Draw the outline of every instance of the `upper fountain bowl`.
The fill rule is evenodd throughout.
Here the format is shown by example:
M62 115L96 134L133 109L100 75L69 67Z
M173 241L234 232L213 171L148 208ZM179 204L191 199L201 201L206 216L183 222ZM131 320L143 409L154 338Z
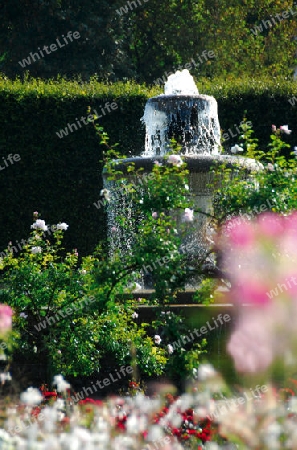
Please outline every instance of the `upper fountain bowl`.
M217 103L214 97L199 94L193 95L188 95L180 94L178 95L163 95L151 98L147 102L145 108L144 115L142 119L145 123L146 129L145 150L142 156L161 156L166 154L170 151L172 138L182 146L181 153L188 155L218 155L220 150L220 128L217 110Z
M218 155L220 150L220 127L218 117L218 112L217 103L214 97L206 95L199 94L193 78L187 70L183 70L169 76L165 86L165 94L150 98L147 102L144 111L144 115L141 120L145 123L146 132L145 150L141 156L147 157L160 156L164 155L170 151L171 138L181 145L181 153L187 155Z

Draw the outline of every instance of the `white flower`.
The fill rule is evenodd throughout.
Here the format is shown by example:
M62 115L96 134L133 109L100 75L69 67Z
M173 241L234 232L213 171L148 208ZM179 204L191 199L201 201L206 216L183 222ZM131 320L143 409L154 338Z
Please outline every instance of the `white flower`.
M290 135L288 134L292 134L290 133L293 131L288 129L288 125L282 125L284 126L280 126L280 130L284 133Z
M188 190L189 190L189 186L186 184L185 185L185 189Z
M138 313L134 312L132 315L133 320L134 318L138 318Z
M231 153L235 154L241 152L245 151L243 149L243 148L236 144L235 146L231 147Z
M55 384L57 387L57 391L60 392L65 392L66 390L70 388L70 384L65 381L62 375L57 375L54 377L53 384Z
M66 229L70 226L69 225L63 222L64 223L61 223L57 224L56 228L58 229L56 230L68 230Z
M100 195L103 196L106 201L110 201L110 191L107 189L105 188L100 191Z
M183 220L186 222L192 222L193 220L193 216L194 212L193 210L189 208L185 208L184 217L183 215Z
M2 384L4 384L6 380L7 381L11 381L12 379L10 372L2 372L4 373L0 373L0 380Z
M168 353L171 354L174 352L173 346L170 344L168 344L167 347Z
M31 248L31 252L34 254L40 253L42 252L42 248L39 246L35 246Z
M198 369L197 374L197 376L198 380L203 381L204 381L215 376L216 374L216 372L214 368L211 364L201 364Z
M30 387L25 391L26 392L21 393L20 398L21 402L29 406L33 406L37 405L42 401L43 397L38 389Z
M181 159L180 155L169 155L168 159L168 163L172 164L178 167L180 167L183 163L182 159Z
M49 228L45 225L45 221L40 219L37 219L33 225L31 225L31 228L34 229L39 229L43 231L47 231L48 229Z
M156 344L160 344L161 340L161 339L159 335L155 335L154 338L154 340Z
M268 163L267 165L267 169L270 171L274 171L275 169L273 164L272 163Z
M161 165L162 167L162 163L158 162L160 161L155 160L154 163L155 165L160 167Z
M21 312L19 316L19 317L27 319L26 318L29 316L23 312Z

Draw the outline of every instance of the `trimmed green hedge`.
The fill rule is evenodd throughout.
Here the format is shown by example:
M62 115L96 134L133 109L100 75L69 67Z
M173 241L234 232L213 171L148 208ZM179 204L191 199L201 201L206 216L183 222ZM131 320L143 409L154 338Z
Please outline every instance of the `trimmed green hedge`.
M0 184L1 194L0 215L1 219L0 242L0 252L6 248L9 241L15 245L23 239L27 239L32 221L32 213L37 210L49 225L65 220L70 226L64 237L67 248L77 248L81 255L90 253L101 238L105 237L105 219L102 208L98 210L94 205L100 198L99 194L102 184L100 163L102 148L91 124L82 126L60 139L56 133L75 122L87 114L87 108L97 109L98 114L107 101L116 103L118 107L105 115L99 122L106 130L112 143L118 142L123 153L128 156L139 155L144 147L144 128L140 122L147 99L162 92L162 88L141 86L132 82L104 85L94 80L87 84L79 82L67 82L63 79L46 82L38 80L13 81L3 78L0 82L0 118L1 122L0 141ZM290 144L297 145L297 84L289 81L261 80L242 80L217 81L197 80L199 92L215 96L218 102L220 124L225 133L230 128L234 135L246 109L248 120L252 121L257 136L263 145L268 141L272 123L279 125L288 124L294 133L286 138ZM20 161L13 160L13 165L7 158L9 154L20 155ZM236 142L237 137L231 138L226 142L228 146ZM295 107L288 102L295 96Z

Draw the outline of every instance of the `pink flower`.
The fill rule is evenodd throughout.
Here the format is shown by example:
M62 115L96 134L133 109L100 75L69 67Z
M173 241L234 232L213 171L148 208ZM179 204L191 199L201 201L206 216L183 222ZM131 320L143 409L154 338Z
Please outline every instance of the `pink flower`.
M241 317L241 319L233 332L227 345L227 351L232 357L237 371L239 372L252 373L261 372L268 368L272 362L275 356L274 351L275 348L273 334L265 319L266 311L265 314L260 314L258 310L254 311L245 310L245 315Z
M235 282L231 290L232 299L237 303L244 304L254 304L260 306L266 305L271 301L267 292L269 292L269 288L265 284L255 280L245 277L240 284L238 282L239 274L235 274L231 272L231 277L235 275ZM243 274L246 275L246 273Z
M253 226L253 224L247 221L241 217L237 217L230 220L224 225L223 230L231 246L242 247L248 247L252 245L255 241L255 232Z
M12 318L13 312L9 305L0 304L0 332L2 333L6 333L11 330L12 326Z
M181 159L180 155L169 155L168 159L168 163L172 164L178 167L180 167L183 163L182 159Z
M111 228L111 232L113 233L117 232L117 228L114 226L112 227Z
M293 131L288 129L288 125L282 125L284 126L280 126L280 130L284 133L290 135L288 134L292 134L290 133Z
M156 160L155 159L154 164L159 167L162 166L162 162L161 164L160 162Z
M275 171L274 165L272 163L268 163L267 165L267 169L271 171Z
M186 222L192 222L193 220L193 216L194 212L193 210L189 208L185 208L184 217L183 215L183 220Z
M277 128L276 127L275 125L272 125L272 131L275 132Z
M278 214L267 212L268 213L263 213L258 216L258 218L257 229L258 233L265 235L262 237L269 237L269 238L281 236L283 234L284 230L284 220L281 215L280 217Z
M158 216L158 213L157 212L153 212L152 215L152 216L155 220Z

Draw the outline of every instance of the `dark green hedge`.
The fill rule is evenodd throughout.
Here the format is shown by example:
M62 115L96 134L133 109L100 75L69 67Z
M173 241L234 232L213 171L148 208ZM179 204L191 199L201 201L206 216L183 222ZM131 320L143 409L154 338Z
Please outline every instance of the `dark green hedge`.
M93 204L99 200L99 192L102 187L100 159L102 150L92 125L84 125L61 139L55 133L86 114L88 106L99 111L107 101L117 103L118 109L106 114L100 121L109 135L111 143L118 142L123 153L129 156L140 154L144 146L144 129L140 121L147 98L162 92L160 88L135 85L131 82L111 85L101 85L94 80L87 84L62 80L46 82L36 80L12 81L2 78L0 82L0 186L1 192L0 215L1 219L0 242L0 252L4 250L11 239L14 246L17 240L27 239L32 221L32 213L37 210L49 225L65 220L70 226L65 234L67 248L78 248L81 255L90 253L101 238L105 236L105 219L102 207L99 211ZM263 80L243 80L217 81L197 80L199 92L215 96L218 102L220 123L225 133L230 128L236 134L234 125L239 125L245 111L263 145L268 141L272 123L279 125L287 124L294 131L287 141L297 146L297 84L289 81ZM6 157L10 154L19 154L21 159L11 164ZM296 105L292 106L289 102L296 95ZM232 144L237 138L230 138L226 145Z

